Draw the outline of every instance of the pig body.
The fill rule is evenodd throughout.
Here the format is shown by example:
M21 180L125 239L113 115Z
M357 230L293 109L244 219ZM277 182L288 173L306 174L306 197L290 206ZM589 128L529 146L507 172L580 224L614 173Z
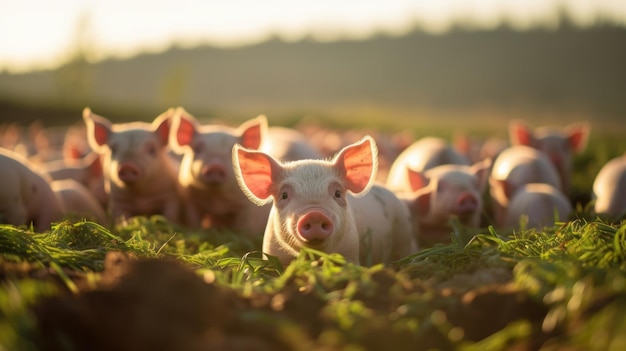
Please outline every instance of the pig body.
M521 121L516 120L512 120L509 125L509 137L512 145L523 145L535 148L545 153L556 169L559 175L561 184L560 188L565 194L569 193L573 159L573 154L582 152L586 147L590 128L587 123L572 124L564 128L548 127L541 127L533 129Z
M107 224L107 217L104 209L95 197L83 185L76 181L71 179L67 179L63 180L51 181L51 187L61 201L66 215L76 216L97 222L101 224Z
M543 227L553 227L556 221L565 221L573 210L571 203L562 191L549 184L535 183L531 183L523 186L513 195L506 210L506 219L504 225L507 228L514 228L519 229L521 221L526 221L525 227L539 229Z
M489 177L490 195L492 202L492 208L495 226L502 226L506 225L506 210L511 199L517 191L527 184L534 183L542 183L550 185L558 189L562 189L560 177L555 167L544 153L536 149L526 146L513 146L502 151L494 163Z
M486 160L470 166L462 165L442 165L423 171L415 171L409 168L405 170L407 174L407 181L403 184L397 184L396 193L400 198L404 200L410 211L413 223L414 235L420 248L426 248L438 243L449 243L451 239L451 232L450 219L455 216L463 226L470 228L479 228L483 205L483 194L486 184L491 160Z
M202 125L183 109L178 108L171 135L172 144L176 152L183 155L179 175L179 181L189 195L190 205L188 222L195 227L211 227L236 231L255 237L262 235L271 206L257 206L251 203L239 187L233 173L232 158L232 149L235 144L240 144L249 149L264 149L283 160L295 159L312 155L312 149L308 148L295 133L284 129L272 128L272 134L268 137L267 119L263 115L243 123L237 128L212 124Z
M425 171L434 167L447 164L466 165L470 165L468 158L463 155L452 147L449 143L440 138L430 137L425 137L413 143L399 154L390 167L386 182L386 186L395 192L400 191L409 184L407 169L420 172Z
M359 142L345 147L331 160L304 160L282 163L262 152L247 150L238 145L233 148L233 163L239 185L252 202L260 206L273 201L263 240L263 252L276 256L286 265L295 258L303 247L308 247L329 253L340 253L349 261L354 263L371 264L390 261L407 255L417 250L412 236L409 215L406 207L392 192L381 186L373 185L377 169L376 148L373 139L367 137Z
M106 207L108 197L105 191L104 180L100 154L92 153L82 158L69 163L67 160L59 160L45 163L42 167L52 180L63 180L70 179L76 181L86 187L102 206Z
M614 216L624 215L626 211L626 155L612 159L601 168L596 177L593 184L594 212Z
M1 223L17 225L27 225L31 223L37 231L43 231L50 228L50 224L61 219L63 215L63 205L51 188L48 180L44 174L39 172L23 157L13 152L6 150L0 150L0 219Z
M105 190L108 195L109 210L113 220L141 215L162 215L174 223L180 223L184 196L177 182L178 167L175 161L169 154L168 143L170 120L173 110L168 111L158 117L151 123L136 122L117 124L113 124L103 117L94 114L87 108L82 112L88 132L88 141L93 150L103 156L102 162Z

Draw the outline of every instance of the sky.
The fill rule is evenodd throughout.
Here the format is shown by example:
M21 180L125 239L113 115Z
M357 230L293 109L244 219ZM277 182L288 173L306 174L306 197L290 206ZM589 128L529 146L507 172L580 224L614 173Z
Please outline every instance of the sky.
M622 0L297 0L59 0L0 0L0 69L15 72L55 67L67 60L81 41L89 60L94 61L109 57L129 57L140 52L164 50L174 44L185 47L203 44L222 46L238 46L258 42L273 36L294 41L309 36L319 40L332 40L342 38L365 38L379 32L400 35L415 28L416 22L424 30L437 33L444 32L460 19L478 28L494 28L504 18L516 28L524 29L537 25L547 26L554 25L560 9L565 9L576 23L582 25L591 24L598 15L626 25L626 1Z

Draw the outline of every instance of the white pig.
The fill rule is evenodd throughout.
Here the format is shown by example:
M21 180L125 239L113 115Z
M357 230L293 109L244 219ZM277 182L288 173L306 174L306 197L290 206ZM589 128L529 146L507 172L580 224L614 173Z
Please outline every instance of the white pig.
M82 219L83 218L94 221L101 224L107 224L107 217L105 211L99 202L87 188L78 182L72 179L66 179L62 180L56 180L51 182L51 187L63 204L65 215L77 216Z
M103 207L107 206L108 196L105 191L101 157L98 153L91 153L84 157L69 163L66 159L48 162L42 165L42 169L49 175L52 180L60 180L71 179L78 182L87 188Z
M52 222L62 219L64 209L62 204L50 186L49 180L45 174L41 173L26 159L18 154L5 149L0 149L0 223L19 225L28 225L32 223L37 232L49 229Z
M506 208L508 207L510 200L518 190L527 184L534 183L543 183L548 184L558 189L562 189L559 175L555 167L544 153L531 147L518 145L510 147L501 152L494 162L489 178L490 196L492 200L492 208L495 226L500 227L505 225Z
M573 154L582 152L586 147L590 129L588 123L582 123L572 124L564 128L550 127L541 127L533 129L520 120L513 120L509 122L509 137L512 145L523 145L532 147L542 151L546 154L555 167L559 175L561 182L561 189L565 194L569 193L573 159Z
M409 182L407 168L416 171L424 171L437 166L447 164L466 165L470 165L469 159L453 148L448 142L443 139L434 137L426 137L418 140L402 151L394 161L391 166L387 177L386 186L394 191L402 189Z
M116 221L122 218L141 215L162 215L174 223L180 223L184 196L177 182L178 167L175 161L168 153L168 147L170 120L174 110L171 109L157 117L152 123L136 122L113 124L107 119L92 113L88 107L83 110L83 117L86 124L88 140L92 149L103 156L102 163L106 191L109 197L108 201L111 218Z
M539 229L543 227L552 227L556 221L565 221L573 210L572 206L568 198L558 189L551 185L542 183L531 183L523 186L515 193L510 201L506 210L506 219L503 227L520 229L520 221L526 221L525 227Z
M491 160L487 159L476 163L472 166L447 164L434 167L424 171L417 171L410 168L405 168L406 182L396 184L395 192L408 205L413 223L414 235L420 248L426 248L438 243L450 243L452 230L449 220L454 216L467 228L479 228L483 205L483 193L486 186Z
M273 202L263 240L263 252L278 257L285 266L296 256L303 247L308 247L329 253L340 253L350 262L361 264L385 263L406 256L416 250L407 208L392 192L381 186L373 185L377 170L376 144L368 135L360 141L345 147L331 160L302 160L282 163L265 153L246 149L237 144L233 149L233 165L239 185L251 201L260 206Z
M606 163L600 170L595 179L593 184L594 212L614 216L624 215L626 212L626 155L615 158Z
M228 229L255 237L262 235L271 206L259 207L250 203L238 185L233 172L232 159L232 149L235 144L240 144L249 149L264 148L280 159L293 159L301 157L314 157L320 155L304 144L302 137L286 129L277 129L277 133L268 137L267 118L262 115L243 123L237 128L212 124L203 125L182 108L177 108L170 137L172 147L175 152L183 155L179 175L179 181L189 195L191 205L188 212L190 224L195 227L204 227L209 226L220 229Z

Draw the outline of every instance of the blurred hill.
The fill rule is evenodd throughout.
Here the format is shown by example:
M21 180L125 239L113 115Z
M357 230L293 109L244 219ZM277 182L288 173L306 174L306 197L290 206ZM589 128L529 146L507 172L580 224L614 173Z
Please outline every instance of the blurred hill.
M584 29L562 24L556 29L538 29L515 31L505 26L491 31L457 29L443 34L428 34L418 30L401 37L380 36L360 41L317 42L313 40L286 42L276 39L255 45L236 48L218 48L207 46L186 49L174 48L162 53L143 54L126 60L109 60L90 64L80 57L55 70L16 74L0 73L0 114L3 120L27 121L38 113L27 114L20 106L34 110L34 106L55 107L64 112L51 115L56 121L63 122L63 116L70 114L68 121L78 121L82 107L91 106L95 112L123 114L120 118L128 119L135 113L139 119L150 119L171 106L182 105L195 115L214 115L221 111L252 115L282 110L297 111L322 110L345 106L362 106L399 107L410 111L414 108L447 109L475 109L484 106L506 109L525 107L555 111L577 111L593 118L620 121L626 114L626 29L615 25L600 24Z

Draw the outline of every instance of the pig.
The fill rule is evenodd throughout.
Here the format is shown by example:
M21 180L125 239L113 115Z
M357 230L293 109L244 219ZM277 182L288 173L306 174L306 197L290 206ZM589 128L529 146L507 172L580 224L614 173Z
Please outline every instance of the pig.
M51 187L61 201L63 205L65 216L70 215L94 221L101 224L107 224L107 217L104 208L87 188L78 182L72 179L66 179L62 180L56 180L51 182Z
M60 180L71 179L85 186L98 201L106 209L108 197L105 191L101 157L99 154L92 152L86 156L73 162L68 162L66 159L48 162L42 165L42 169L47 173L52 180Z
M281 162L261 151L249 150L238 144L233 147L233 165L238 184L251 202L259 206L272 205L263 238L263 252L276 257L286 266L292 261L304 247L311 248L328 253L340 253L349 262L365 265L390 262L410 254L417 250L412 234L408 209L392 192L380 185L373 185L377 170L377 151L374 139L366 135L362 140L341 149L332 160L309 159L287 162Z
M155 118L152 123L136 122L114 124L104 117L94 114L88 107L83 110L83 118L86 126L89 145L94 151L102 156L102 162L105 191L108 195L108 208L112 220L119 221L129 217L143 215L162 215L170 222L180 224L185 195L177 181L178 165L170 154L168 148L170 124L174 109L170 109Z
M574 153L580 153L585 150L590 131L590 127L588 123L579 123L571 124L564 128L548 127L541 127L533 129L523 122L518 120L511 120L509 123L509 137L512 145L523 145L535 148L545 153L556 168L560 178L561 184L561 189L565 194L569 194L570 188L573 159Z
M528 229L540 229L544 227L553 227L556 221L566 221L573 210L572 206L568 198L563 194L561 190L551 185L542 183L529 183L521 187L513 196L510 200L506 212L506 219L504 223L504 227L518 229L524 227ZM525 221L524 226L519 224Z
M594 203L594 212L611 216L623 216L626 212L626 154L612 159L603 166L595 177L593 184L593 191L592 196Z
M401 190L409 182L407 168L416 171L425 171L436 166L447 164L470 165L469 159L453 148L448 142L443 139L434 137L426 137L420 139L413 143L401 152L392 163L387 176L386 186L394 191Z
M403 183L395 184L394 191L399 198L403 200L410 210L411 217L413 224L413 234L420 249L427 248L439 243L451 243L451 233L450 218L455 217L467 228L479 228L483 207L483 197L492 160L487 159L471 165L444 164L422 171L416 171L409 167L405 167L406 179Z
M50 229L51 223L62 219L64 212L62 203L50 186L49 179L24 157L14 152L4 149L0 149L0 196L0 223L16 225L28 225L32 223L35 230L41 232Z
M534 183L541 183L548 184L560 190L562 189L561 179L555 167L548 157L542 152L534 148L527 146L519 145L510 147L501 152L494 162L489 179L489 190L492 206L494 225L498 227L506 226L506 210L511 199L517 191L527 184Z
M191 226L199 228L211 227L221 230L231 230L252 237L262 236L271 206L258 207L251 203L239 187L233 173L232 158L232 149L235 144L240 144L249 149L263 149L281 159L288 160L303 157L318 157L319 153L309 147L301 140L305 139L294 131L283 129L277 129L275 134L268 137L267 119L264 115L248 120L236 128L212 124L203 125L182 107L177 109L170 137L172 147L175 152L183 155L178 180L189 195L190 205L188 220Z

